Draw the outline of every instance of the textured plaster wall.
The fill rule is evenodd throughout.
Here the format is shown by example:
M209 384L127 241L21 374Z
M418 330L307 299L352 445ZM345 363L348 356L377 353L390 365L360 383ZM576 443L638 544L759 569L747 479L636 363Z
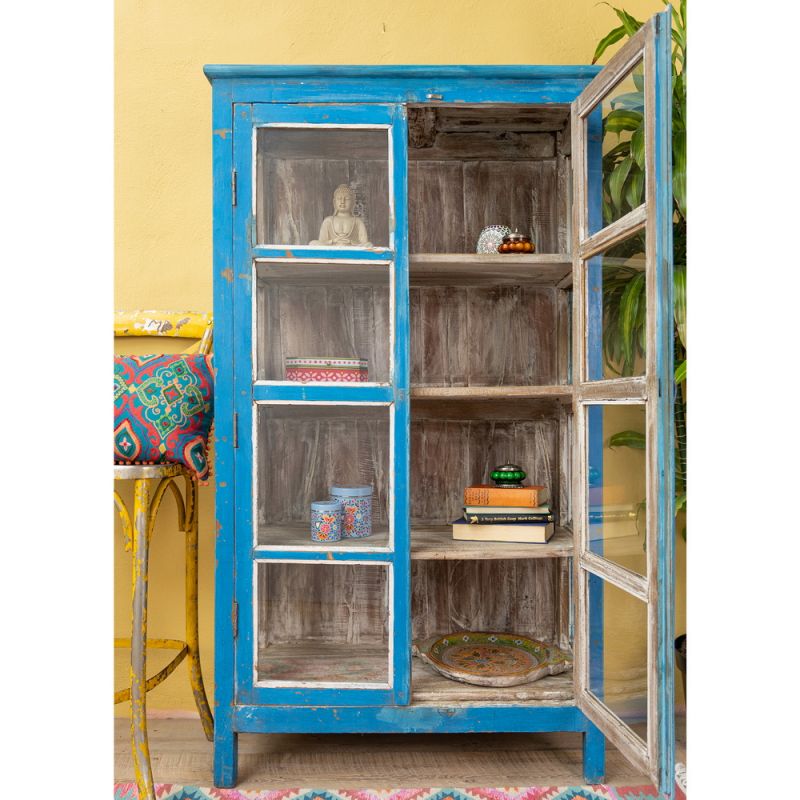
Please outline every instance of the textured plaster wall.
M120 0L116 3L115 202L115 307L212 309L211 241L212 188L211 183L210 88L201 70L204 63L351 64L451 63L456 64L558 64L589 63L597 41L617 23L611 9L592 0L499 0L489 3L478 0L351 0L337 3L302 0L271 2L251 0ZM183 610L182 544L174 528L174 514L166 501L152 546L151 597L151 636L180 636ZM209 689L213 689L213 483L201 491L201 545L200 604L203 662ZM148 696L149 708L185 712L194 709L183 665L174 676ZM115 619L117 635L126 635L129 617L129 560L120 545L115 556ZM624 0L625 9L642 19L663 8L659 0ZM127 678L125 658L117 658L117 683ZM682 602L678 630L684 630ZM127 705L120 705L117 713L128 714Z

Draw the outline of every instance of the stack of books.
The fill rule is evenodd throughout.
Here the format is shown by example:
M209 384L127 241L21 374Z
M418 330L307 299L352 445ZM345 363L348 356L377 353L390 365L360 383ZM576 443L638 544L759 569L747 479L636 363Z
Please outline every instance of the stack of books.
M464 494L464 516L452 523L453 538L459 540L535 543L546 543L554 533L554 517L549 503L549 490L542 486L506 487L502 488L488 485L477 485L466 488Z

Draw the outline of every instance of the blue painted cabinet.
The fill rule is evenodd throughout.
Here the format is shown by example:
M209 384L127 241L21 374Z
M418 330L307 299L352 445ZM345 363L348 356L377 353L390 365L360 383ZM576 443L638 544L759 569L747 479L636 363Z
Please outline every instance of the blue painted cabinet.
M583 733L585 780L602 780L606 736L669 794L672 769L672 544L670 78L670 21L668 13L655 16L606 67L206 67L213 89L214 249L217 391L216 717L214 779L217 786L235 785L239 732L362 732L573 731ZM513 689L475 687L446 680L412 658L412 646L432 636L465 629L514 631L554 642L574 653L574 671ZM486 481L495 462L521 461L533 480L550 486L558 531L547 545L455 542L448 525L460 512L464 485ZM335 483L373 485L372 536L311 541L309 507ZM603 167L619 140L620 108L638 119L636 158L622 187L604 182ZM518 227L534 238L535 254L477 254L480 230L492 223ZM614 292L628 283L641 289L641 320L635 336L613 350ZM346 372L308 372L303 383L286 376L287 358L366 359L366 380L348 381ZM644 448L610 447L611 438L629 429L644 434Z

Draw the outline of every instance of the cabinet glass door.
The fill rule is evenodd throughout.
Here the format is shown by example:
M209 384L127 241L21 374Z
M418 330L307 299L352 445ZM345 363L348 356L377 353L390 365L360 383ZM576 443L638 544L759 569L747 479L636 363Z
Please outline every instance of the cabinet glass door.
M234 106L234 154L236 202L233 212L236 343L234 379L238 428L236 455L236 522L238 630L236 640L237 702L245 704L297 705L375 705L408 703L410 674L408 483L408 280L405 193L407 169L405 111L399 106L244 104ZM360 487L339 509L319 511L312 537L312 502L329 500L332 487Z
M671 132L671 17L666 11L649 20L611 60L572 105L575 210L573 232L575 290L574 337L576 446L575 505L576 557L576 688L579 706L618 748L668 795L673 784L673 671L672 667L673 511L673 384Z

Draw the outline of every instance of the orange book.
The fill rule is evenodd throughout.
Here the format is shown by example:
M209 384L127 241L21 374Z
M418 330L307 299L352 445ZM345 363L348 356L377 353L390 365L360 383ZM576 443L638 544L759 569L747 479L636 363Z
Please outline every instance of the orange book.
M464 506L498 506L537 507L549 501L549 490L542 486L531 486L504 488L488 485L476 485L465 488L464 495Z

